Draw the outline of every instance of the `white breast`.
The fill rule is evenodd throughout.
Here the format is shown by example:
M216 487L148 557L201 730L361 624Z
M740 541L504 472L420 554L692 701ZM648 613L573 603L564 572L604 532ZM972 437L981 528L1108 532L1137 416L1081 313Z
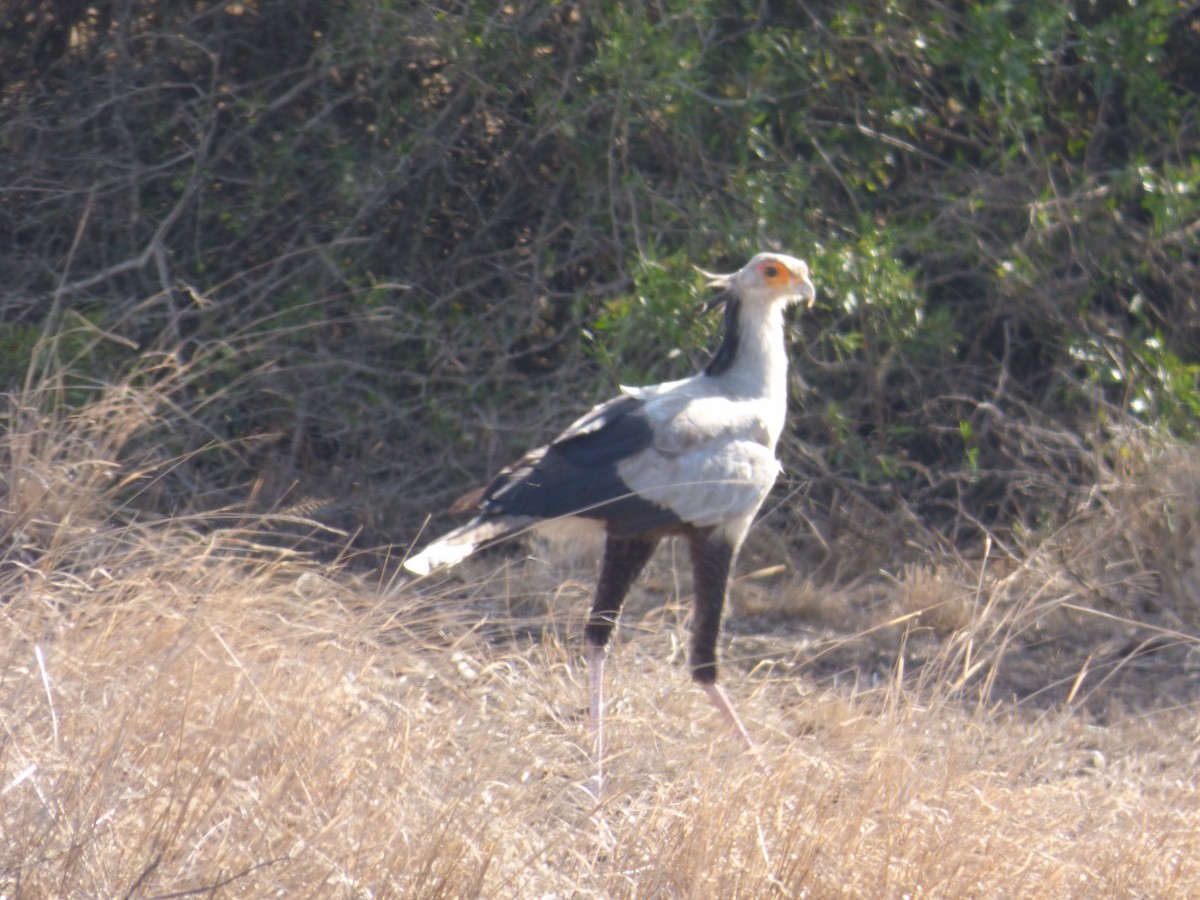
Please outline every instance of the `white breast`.
M773 485L780 469L773 450L783 424L784 408L768 398L734 399L714 391L714 380L698 377L644 389L623 389L646 401L645 412L655 429L652 446L617 464L621 479L639 496L672 510L683 521L703 527L726 523L738 541Z

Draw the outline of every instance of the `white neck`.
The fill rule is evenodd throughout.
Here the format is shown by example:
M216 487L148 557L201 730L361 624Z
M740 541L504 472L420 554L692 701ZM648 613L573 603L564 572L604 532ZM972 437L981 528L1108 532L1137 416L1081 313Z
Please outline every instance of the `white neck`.
M723 344L714 360L721 359L723 363L718 367L711 366L707 376L724 382L731 393L741 397L770 399L786 405L788 359L784 339L783 307L779 304L771 304L765 311L738 306L735 323L732 314L726 322L726 332Z
M709 367L700 378L728 399L751 403L752 414L761 427L764 445L774 448L784 428L787 409L788 361L784 337L783 308L781 304L771 304L766 310L737 308L730 310L723 342Z

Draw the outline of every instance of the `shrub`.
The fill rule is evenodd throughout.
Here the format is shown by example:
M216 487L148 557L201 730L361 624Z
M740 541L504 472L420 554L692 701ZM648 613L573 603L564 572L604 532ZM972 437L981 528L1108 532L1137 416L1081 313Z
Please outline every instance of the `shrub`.
M23 379L30 340L84 323L110 338L69 359L79 380L118 383L147 352L206 361L186 388L200 399L197 424L229 453L195 462L209 502L255 481L264 504L296 492L341 499L326 511L331 520L366 525L366 540L406 539L425 511L563 423L613 381L670 378L696 365L715 325L692 314L702 298L690 265L729 270L765 246L809 257L824 301L795 346L797 369L811 390L798 397L788 447L809 513L839 528L844 492L904 528L916 521L955 540L983 530L1042 524L1069 510L1096 477L1095 454L1114 432L1137 420L1185 437L1195 431L1198 161L1193 99L1200 85L1198 13L1182 1L936 5L887 0L765 8L761 4L443 5L312 0L229 5L24 2L0 19L0 234L0 371L11 386Z

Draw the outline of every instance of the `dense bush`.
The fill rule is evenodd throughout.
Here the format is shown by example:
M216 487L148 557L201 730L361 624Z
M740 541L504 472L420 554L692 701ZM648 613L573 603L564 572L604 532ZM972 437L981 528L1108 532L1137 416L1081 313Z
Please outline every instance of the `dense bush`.
M45 371L66 371L73 390L121 379L147 351L166 351L193 368L172 440L179 447L214 445L163 476L153 502L176 507L238 495L254 479L264 502L294 493L340 499L327 513L377 539L409 540L425 509L447 499L622 380L678 376L697 363L716 323L697 319L699 281L689 266L731 270L760 247L781 247L811 260L823 301L794 345L799 391L784 460L793 480L779 515L803 512L827 538L878 520L955 539L1055 520L1093 486L1117 435L1135 422L1191 438L1199 410L1200 180L1200 11L1182 0L935 4L913 2L400 4L322 0L229 3L17 0L0 20L0 373L13 390Z

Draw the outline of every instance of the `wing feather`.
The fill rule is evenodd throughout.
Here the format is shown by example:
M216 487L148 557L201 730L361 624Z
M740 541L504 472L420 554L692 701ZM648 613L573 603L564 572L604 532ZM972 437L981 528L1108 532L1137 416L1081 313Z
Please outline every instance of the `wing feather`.
M757 403L711 395L703 381L686 379L649 390L623 389L623 394L588 411L548 444L534 450L505 470L482 492L478 517L482 522L494 518L550 519L573 516L603 520L610 533L626 536L688 523L703 527L752 518L773 485L779 470L763 411Z
M662 528L679 522L671 511L646 501L621 478L618 463L636 456L654 444L653 421L645 414L646 401L625 394L595 408L571 425L551 443L535 450L499 474L483 495L480 518L517 516L545 519L573 516L602 519L612 533L627 534Z

